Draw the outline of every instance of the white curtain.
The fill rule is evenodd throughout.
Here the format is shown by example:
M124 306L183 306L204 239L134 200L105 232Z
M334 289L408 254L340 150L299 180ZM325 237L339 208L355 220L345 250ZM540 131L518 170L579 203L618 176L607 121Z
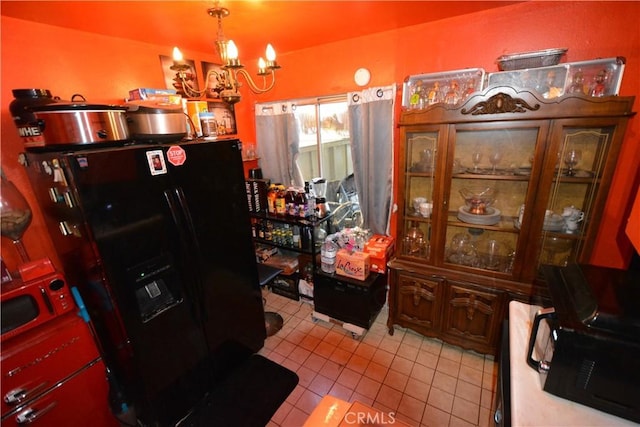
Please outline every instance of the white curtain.
M393 108L396 88L392 86L372 88L348 94L350 133L354 175L360 206L364 220L364 226L376 234L389 234L389 225L392 202L393 154Z
M260 165L264 178L270 179L272 183L281 183L285 185L303 186L304 182L296 161L299 153L299 143L298 128L293 111L293 103L277 103L257 104L255 109L256 121L256 136L257 154L260 159Z

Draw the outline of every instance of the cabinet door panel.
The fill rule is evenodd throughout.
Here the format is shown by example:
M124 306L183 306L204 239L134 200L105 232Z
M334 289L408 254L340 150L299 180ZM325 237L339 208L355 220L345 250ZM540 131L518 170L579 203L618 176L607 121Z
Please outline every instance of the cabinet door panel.
M521 233L524 217L520 215L522 207L532 198L530 189L534 187L541 161L536 162L536 153L542 152L547 131L546 125L536 122L524 121L520 123L500 123L500 127L493 128L464 125L458 125L452 133L452 148L448 160L452 165L449 186L446 190L448 211L444 253L444 263L448 269L472 268L477 272L512 278L519 277L521 266L516 261L516 254L524 250L525 243Z
M451 335L489 345L493 343L500 321L502 294L477 290L463 284L449 283L445 304L444 325L444 332Z
M406 324L410 324L415 327L425 330L439 330L440 316L442 296L442 282L438 280L432 280L406 275L400 275L397 287L397 318Z
M545 220L540 238L540 252L537 265L550 264L563 266L573 262L588 262L591 242L595 239L595 233L600 220L602 208L605 199L599 190L601 186L608 186L613 170L614 163L606 159L612 157L610 153L614 139L615 126L593 121L582 126L582 122L559 122L554 134L557 140L556 150L550 153L547 161L549 168L551 163L555 162L554 176L548 185L549 197L546 206Z
M440 136L440 130L422 130L408 134L405 154L404 173L401 178L404 187L405 201L401 209L401 215L404 219L401 230L402 240L399 246L402 256L416 259L420 261L429 261L432 233L433 209L437 202L434 198L437 174L436 172L439 159L438 145Z

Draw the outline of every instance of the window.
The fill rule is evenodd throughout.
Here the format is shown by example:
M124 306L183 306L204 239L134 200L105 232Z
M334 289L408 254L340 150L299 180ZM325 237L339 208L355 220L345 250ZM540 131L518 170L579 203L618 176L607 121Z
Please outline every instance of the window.
M299 168L305 181L310 181L314 178L319 177L325 178L327 182L327 199L332 200L334 195L338 193L340 185L353 173L348 117L348 107L346 95L337 97L308 99L296 101L294 113L298 123L299 141L299 154L297 160Z

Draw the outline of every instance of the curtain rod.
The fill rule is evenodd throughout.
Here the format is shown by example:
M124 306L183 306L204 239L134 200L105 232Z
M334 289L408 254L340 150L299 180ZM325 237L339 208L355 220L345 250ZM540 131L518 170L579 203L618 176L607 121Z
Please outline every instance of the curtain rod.
M289 99L276 101L272 101L261 103L256 103L256 105L262 105L262 108L272 108L269 104L275 104L288 103L298 105L307 105L314 104L320 102L332 102L347 101L347 95L345 92L344 94L323 96L317 97L313 97L293 99Z

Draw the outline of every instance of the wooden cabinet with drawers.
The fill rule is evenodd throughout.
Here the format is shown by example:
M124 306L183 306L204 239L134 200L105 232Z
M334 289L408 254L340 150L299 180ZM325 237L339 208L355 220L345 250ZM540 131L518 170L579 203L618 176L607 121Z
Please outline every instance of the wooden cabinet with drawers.
M486 353L495 353L507 301L514 299L525 301L545 293L540 267L544 264L564 265L575 262L587 263L592 253L627 123L632 116L633 97L612 96L599 98L569 95L547 100L528 90L499 85L477 93L458 106L438 104L422 109L404 109L399 120L401 142L396 167L398 171L397 255L390 263L390 312L388 324L391 334L395 324L467 348Z

